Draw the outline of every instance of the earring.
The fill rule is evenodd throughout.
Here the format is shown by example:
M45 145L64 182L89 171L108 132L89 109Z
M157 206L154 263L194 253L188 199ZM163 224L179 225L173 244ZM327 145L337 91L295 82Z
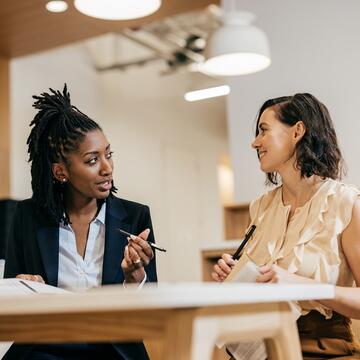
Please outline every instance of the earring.
M62 183L66 183L67 179L64 177L63 179L62 177L62 181L61 179Z

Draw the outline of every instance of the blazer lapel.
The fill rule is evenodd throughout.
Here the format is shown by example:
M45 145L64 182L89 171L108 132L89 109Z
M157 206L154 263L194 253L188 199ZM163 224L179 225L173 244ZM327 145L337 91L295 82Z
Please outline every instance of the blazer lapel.
M126 231L130 231L130 224L126 221L127 215L125 208L119 199L113 198L108 198L106 202L105 231L105 245L103 267L102 284L109 284L120 283L124 281L124 277L121 268L121 262L123 258L124 250L127 244L127 238L117 230L120 228Z
M57 286L58 282L58 275L59 253L59 226L39 226L37 233L38 244L39 246L42 259L47 279L48 284L53 286Z

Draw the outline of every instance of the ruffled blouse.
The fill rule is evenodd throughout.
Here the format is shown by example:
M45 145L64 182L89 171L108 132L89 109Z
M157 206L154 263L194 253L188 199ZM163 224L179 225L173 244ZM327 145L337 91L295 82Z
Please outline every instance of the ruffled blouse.
M244 251L250 259L260 266L273 263L293 273L316 280L323 283L335 284L341 286L352 286L354 282L352 273L345 258L341 244L342 233L351 220L353 206L360 192L357 188L328 178L319 188L315 194L301 207L297 208L289 221L290 206L284 206L282 199L282 187L280 186L262 196L250 204L250 214L251 224L256 224L256 229L251 240L247 244ZM302 315L306 314L311 310L317 310L328 318L332 315L331 310L314 301L307 301L296 304Z

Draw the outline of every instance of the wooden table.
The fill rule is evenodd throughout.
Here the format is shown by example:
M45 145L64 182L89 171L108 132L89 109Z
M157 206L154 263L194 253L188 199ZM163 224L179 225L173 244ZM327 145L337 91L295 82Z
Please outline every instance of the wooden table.
M0 302L0 341L12 340L24 343L41 342L112 341L132 341L144 339L160 339L163 343L162 359L183 360L205 360L210 359L216 341L226 342L242 340L265 339L270 359L302 359L296 326L287 301L331 298L335 295L333 285L288 285L189 283L187 284L168 284L145 288L141 290L131 289L124 289L120 286L105 287L85 293L50 295L37 294L20 297L1 297Z

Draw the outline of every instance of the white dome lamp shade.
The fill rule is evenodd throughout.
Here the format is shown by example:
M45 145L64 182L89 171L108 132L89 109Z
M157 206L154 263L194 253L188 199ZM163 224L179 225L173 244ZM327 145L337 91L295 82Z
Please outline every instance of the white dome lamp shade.
M161 0L74 0L74 5L77 10L88 16L100 19L109 20L127 20L139 18L147 16L157 11L161 5Z
M234 76L248 74L260 71L268 67L271 63L270 56L270 52L267 38L264 32L251 24L255 20L255 16L248 12L232 11L224 14L224 25L217 30L212 36L208 45L208 54L207 59L201 68L203 72L209 75L220 76Z

